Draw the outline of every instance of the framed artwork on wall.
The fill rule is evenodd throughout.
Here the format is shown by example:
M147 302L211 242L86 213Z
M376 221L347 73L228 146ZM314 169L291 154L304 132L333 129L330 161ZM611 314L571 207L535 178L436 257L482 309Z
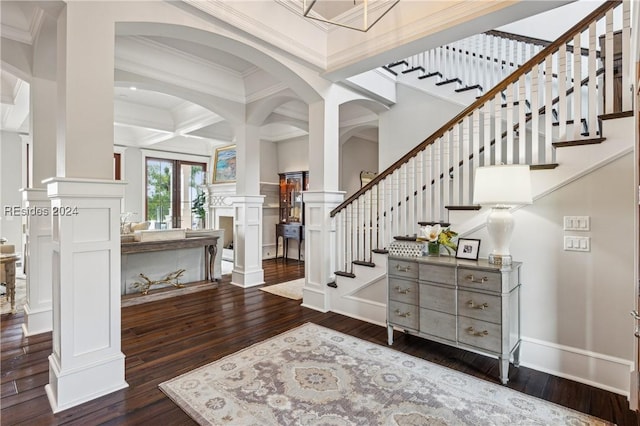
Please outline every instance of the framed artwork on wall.
M236 181L236 145L226 146L227 147L216 148L215 153L213 172L213 183L227 183Z
M459 238L458 242L456 254L455 258L462 259L477 260L479 253L480 239L467 239Z

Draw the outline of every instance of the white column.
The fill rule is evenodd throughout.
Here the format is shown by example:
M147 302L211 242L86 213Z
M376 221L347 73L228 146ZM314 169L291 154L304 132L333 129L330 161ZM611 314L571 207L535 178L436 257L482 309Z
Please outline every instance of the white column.
M234 255L235 259L231 283L238 286L247 287L264 284L264 272L262 266L262 211L264 200L264 195L244 196L233 197L234 215Z
M339 103L335 90L327 94L325 100L309 105L309 184L310 190L303 193L303 198L305 205L305 251L306 255L305 270L306 283L303 292L303 305L324 312L330 310L327 284L335 279L336 266L335 261L336 243L334 222L328 213L343 201L344 192L338 190L339 152Z
M30 188L23 189L23 202L28 214L26 220L26 249L23 257L26 267L27 303L24 308L25 316L22 328L25 336L52 331L52 283L51 272L52 268L51 219L51 205L42 181L56 175L56 110L57 88L56 82L42 78L34 77L31 83L31 124L32 138L31 147ZM49 212L45 215L36 214L39 212Z
M26 268L27 303L24 307L24 322L22 326L24 335L28 336L51 331L52 327L52 238L51 221L51 204L47 194L47 190L43 188L30 188L22 191L24 205L27 210L26 221L26 244L24 256Z
M125 357L121 350L121 332L120 273L121 267L119 221L120 204L124 194L124 183L109 180L62 178L48 179L48 195L51 201L53 260L53 352L49 358L49 384L44 387L54 412L61 411L128 386L124 379L125 367Z
M303 306L324 312L330 310L328 290L327 284L335 280L335 272L337 268L335 263L336 237L335 221L328 214L344 200L344 191L307 191L302 194L305 205L305 252L313 255L308 257L305 263L305 286L303 290Z
M45 181L51 203L53 254L52 258L53 296L53 352L49 359L49 383L45 388L53 411L58 412L126 387L124 356L121 351L120 282L121 270L119 220L125 183L113 180L113 103L115 26L112 20L104 18L101 2L67 2L59 16L57 26L57 126L56 177Z
M236 157L236 195L233 199L234 215L234 268L232 274L232 284L244 287L250 287L264 283L264 272L262 268L262 223L264 196L260 194L260 150L259 127L245 123L235 127Z

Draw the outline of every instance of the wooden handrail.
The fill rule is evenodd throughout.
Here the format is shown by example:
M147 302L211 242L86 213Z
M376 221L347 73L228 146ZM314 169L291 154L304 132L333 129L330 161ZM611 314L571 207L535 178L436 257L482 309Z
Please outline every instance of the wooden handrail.
M330 212L330 216L333 217L344 208L376 185L431 144L444 135L447 131L470 115L476 110L492 99L509 85L515 82L523 75L531 70L534 66L540 64L548 56L554 53L564 44L568 43L576 34L585 30L592 22L605 16L607 11L621 4L623 0L613 0L606 2L592 12L528 61L449 121L430 136L382 172L354 194Z
M520 35L502 31L496 30L490 30L485 32L485 34L507 39L518 41L541 46L545 47L553 43L547 40L540 39L528 36ZM585 48L581 48L580 52L582 56L588 56L589 51ZM570 45L567 46L567 51L573 53L574 51L574 47ZM596 53L597 57L601 56L598 50Z

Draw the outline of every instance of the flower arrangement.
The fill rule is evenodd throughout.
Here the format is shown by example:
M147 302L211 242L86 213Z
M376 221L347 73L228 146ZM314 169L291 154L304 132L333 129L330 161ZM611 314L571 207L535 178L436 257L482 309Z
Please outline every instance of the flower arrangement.
M448 227L444 227L439 224L435 224L433 225L428 225L421 227L420 231L421 235L418 240L427 242L428 250L428 255L439 255L441 245L445 248L450 255L456 251L457 246L454 240L459 234L453 231Z

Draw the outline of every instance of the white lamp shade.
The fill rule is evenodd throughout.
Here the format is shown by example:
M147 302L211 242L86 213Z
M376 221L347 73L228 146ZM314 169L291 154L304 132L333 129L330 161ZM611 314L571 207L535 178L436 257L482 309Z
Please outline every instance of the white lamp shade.
M485 205L515 205L532 204L532 195L530 169L528 165L499 165L497 166L480 167L475 170L474 191L474 204Z

